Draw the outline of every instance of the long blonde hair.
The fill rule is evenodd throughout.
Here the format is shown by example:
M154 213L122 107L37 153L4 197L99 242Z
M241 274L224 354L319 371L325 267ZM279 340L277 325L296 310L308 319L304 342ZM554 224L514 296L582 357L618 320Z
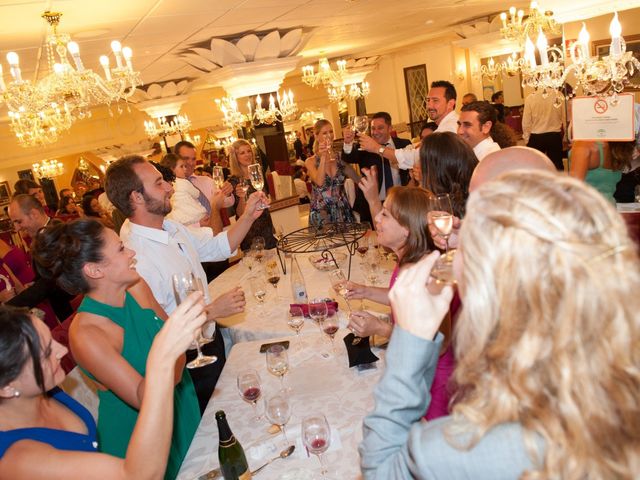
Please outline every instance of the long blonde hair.
M485 184L470 196L460 238L464 270L461 286L464 308L456 329L454 343L458 361L454 379L459 388L453 406L454 419L448 435L472 430L471 445L498 424L516 422L522 426L534 468L522 478L602 479L631 478L640 471L640 312L640 270L636 247L629 238L623 220L601 194L578 180L545 172L509 173L497 181ZM541 438L547 447L541 457L536 446Z
M239 163L237 156L237 151L240 147L245 146L250 146L254 160L256 158L254 149L252 144L248 141L244 139L238 139L230 145L229 150L229 164L231 175L234 175L238 177L243 177L244 175L242 168Z

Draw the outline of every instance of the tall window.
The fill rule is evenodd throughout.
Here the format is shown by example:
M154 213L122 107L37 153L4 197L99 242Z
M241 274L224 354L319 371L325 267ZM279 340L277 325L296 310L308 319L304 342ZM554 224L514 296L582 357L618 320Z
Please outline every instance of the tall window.
M407 101L408 99L410 128L412 137L420 135L420 127L423 122L427 121L428 117L427 110L427 102L428 86L426 66L423 64L415 66L404 68L404 73Z

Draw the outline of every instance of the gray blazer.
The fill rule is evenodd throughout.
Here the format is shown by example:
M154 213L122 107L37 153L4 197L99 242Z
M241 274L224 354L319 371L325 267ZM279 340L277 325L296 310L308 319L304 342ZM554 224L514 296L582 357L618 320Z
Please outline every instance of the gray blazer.
M456 436L452 439L453 445L445 435L445 427L453 422L452 417L444 417L431 422L420 421L431 399L429 392L433 378L443 337L439 333L435 341L427 341L414 336L396 325L387 351L385 372L375 391L375 409L364 419L364 438L359 447L362 472L365 479L442 479L453 480L462 479L485 480L517 479L527 470L535 467L525 448L522 427L516 423L502 424L490 430L470 449L463 448L470 434ZM534 435L538 458L543 458L544 444L540 436Z

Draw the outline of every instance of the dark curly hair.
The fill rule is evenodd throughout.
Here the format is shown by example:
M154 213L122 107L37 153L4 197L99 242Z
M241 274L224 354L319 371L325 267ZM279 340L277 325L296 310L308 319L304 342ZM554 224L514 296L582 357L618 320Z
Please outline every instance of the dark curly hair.
M32 247L32 255L38 271L43 278L54 280L64 290L71 294L87 293L91 287L82 272L83 266L89 262L99 262L103 260L102 250L104 246L104 226L100 221L92 219L78 219L71 222L51 224L44 228L37 236Z
M32 360L34 378L40 390L44 393L45 389L43 371L41 363L42 349L40 338L32 319L27 309L2 305L0 309L0 387L4 387L14 380L19 376L28 360Z
M435 194L449 193L452 203L453 212L459 219L464 216L466 203L469 193L468 189L471 176L478 162L473 150L456 134L451 132L435 132L423 139L420 149L420 163L422 171L422 186Z

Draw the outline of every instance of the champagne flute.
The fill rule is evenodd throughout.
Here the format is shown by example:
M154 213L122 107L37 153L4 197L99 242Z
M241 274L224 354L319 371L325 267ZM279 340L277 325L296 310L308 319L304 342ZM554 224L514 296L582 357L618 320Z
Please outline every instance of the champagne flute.
M308 305L309 309L309 315L318 325L322 333L322 323L328 314L328 307L324 299L315 298L310 301Z
M433 196L430 200L429 220L436 228L445 241L445 254L440 256L431 271L430 275L438 281L445 283L455 283L453 275L453 257L454 251L449 252L448 241L451 234L453 226L453 211L451 201L449 194L439 194Z
M239 392L242 398L253 406L254 416L254 421L258 421L261 418L257 411L257 402L262 394L260 377L255 370L250 369L240 372L237 377L237 384Z
M177 305L178 304L185 300L189 295L197 290L194 280L194 275L190 272L183 272L172 275L172 281ZM197 354L196 358L187 364L187 368L197 368L217 362L217 356L206 356L202 354L199 341L195 339L194 343L197 350ZM197 336L201 336L201 331L199 331Z
M287 445L289 442L286 433L285 426L291 416L292 407L286 391L281 389L278 393L265 399L265 413L268 420L273 424L278 425L281 429Z
M321 414L313 414L304 418L301 425L301 433L303 443L307 450L318 457L321 467L321 474L324 479L327 472L322 459L322 454L329 448L331 441L331 430L325 416Z
M266 363L268 371L274 375L280 378L281 388L284 388L284 376L287 372L289 368L289 361L287 352L283 345L277 344L269 347L266 352Z
M250 181L246 179L241 179L238 184L242 190L243 194L243 200L246 202L249 189L250 185Z
M224 182L225 181L224 176L223 168L219 166L214 166L212 170L212 178L214 183L218 189L221 189Z
M255 276L249 277L249 282L254 296L259 304L263 304L265 298L267 293L267 287L265 281L261 277Z
M252 164L248 166L249 175L249 179L253 188L257 191L262 191L264 187L264 180L261 166L258 164ZM258 206L259 209L264 209L268 208L268 205L262 202Z

